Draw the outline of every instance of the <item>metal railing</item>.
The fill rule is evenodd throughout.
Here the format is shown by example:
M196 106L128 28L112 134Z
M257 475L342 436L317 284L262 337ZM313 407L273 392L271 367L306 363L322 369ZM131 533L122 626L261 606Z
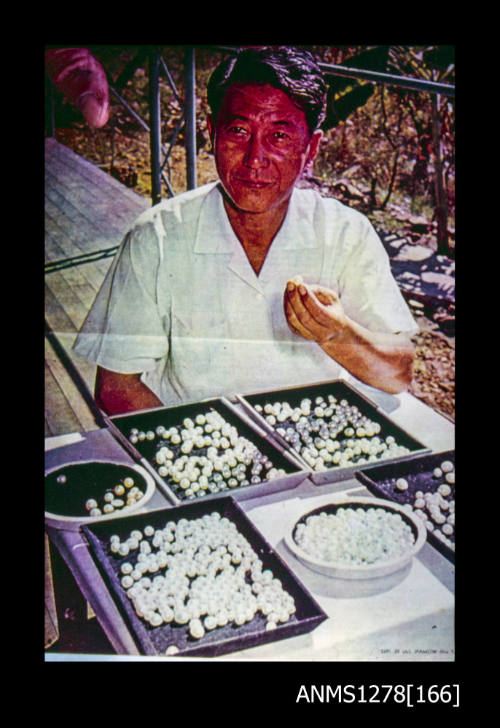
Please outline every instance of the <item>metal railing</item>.
M181 98L162 55L162 47L154 46L140 49L136 57L129 62L114 85L110 79L109 85L111 94L141 126L150 136L151 194L152 205L158 204L162 197L162 181L170 196L176 196L165 171L170 155L180 133L184 128L184 138L186 153L186 170L187 190L197 187L196 138L196 63L195 56L196 46L185 46L184 55L184 103ZM416 91L451 97L455 97L455 85L449 84L327 63L318 63L326 76L340 76L404 88ZM137 68L147 64L149 76L149 123L143 119L123 97L121 91ZM182 114L167 145L162 143L161 132L160 76L162 71L174 95L182 110ZM54 136L53 92L49 83L48 94L47 124L49 136ZM236 46L207 45L201 47L229 54L235 53L240 49Z
M319 62L318 64L325 76L339 76L366 80L375 83L383 83L389 85L406 88L417 91L424 91L454 97L455 93L455 89L454 85L414 78L374 71L354 68L333 64ZM239 48L235 46L224 46L215 45L211 46L202 46L205 48L210 48L228 53L234 53L238 52Z

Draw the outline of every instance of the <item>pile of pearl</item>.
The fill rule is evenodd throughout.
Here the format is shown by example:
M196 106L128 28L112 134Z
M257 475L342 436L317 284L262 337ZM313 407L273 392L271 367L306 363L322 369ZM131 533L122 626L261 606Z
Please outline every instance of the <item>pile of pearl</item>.
M287 475L283 468L276 468L268 457L259 451L251 441L239 434L237 428L226 421L219 412L213 410L203 414L199 414L193 419L188 417L184 418L180 426L166 427L162 425L157 426L155 430L143 431L133 428L129 435L130 443L135 444L146 439L156 442L156 451L153 462L159 475L164 478L180 498L190 500L214 493L243 486L256 484Z
M290 445L316 473L334 467L348 467L354 463L358 465L400 456L409 453L408 447L399 445L391 434L381 438L381 425L362 414L356 405L350 405L346 399L337 400L335 396L330 394L325 397L317 396L314 401L307 397L302 399L297 407L292 407L286 400L272 403L258 404L254 407L266 420Z
M144 492L136 485L134 479L129 476L124 478L118 483L114 487L106 489L102 497L102 502L98 502L95 498L89 498L85 504L85 508L89 516L93 517L102 515L106 515L134 504L144 496Z
M425 492L421 490L415 490L412 501L404 505L408 510L413 512L422 519L428 531L433 533L435 537L445 544L453 551L455 550L454 536L455 528L455 504L454 495L455 473L454 463L446 460L433 470L433 476L436 486L435 490ZM396 489L402 491L408 490L408 480L399 477L396 483Z
M367 508L339 507L334 514L323 512L307 517L304 523L299 523L295 529L294 538L299 547L309 555L318 560L348 566L365 566L380 563L401 556L413 546L415 539L411 528L400 515L380 507Z
M142 530L134 529L125 540L114 534L110 539L110 551L117 557L129 557L120 567L122 587L126 590L137 615L153 627L169 624L186 625L190 636L195 639L201 639L206 632L230 624L240 626L253 620L258 611L266 617L266 629L272 629L289 620L295 611L294 599L286 591L270 569L266 569L254 549L232 521L216 512L198 518L169 521L161 529L148 525Z

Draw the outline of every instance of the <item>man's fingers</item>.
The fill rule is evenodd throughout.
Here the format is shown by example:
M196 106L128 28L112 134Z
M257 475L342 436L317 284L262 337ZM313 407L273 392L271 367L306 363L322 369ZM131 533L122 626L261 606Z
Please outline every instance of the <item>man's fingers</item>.
M311 286L310 289L318 300L322 304L326 306L333 304L340 301L334 292L324 288L317 286Z
M58 90L67 96L79 109L89 124L95 128L99 128L105 125L109 119L110 111L108 84L106 74L100 63L92 55L86 48L70 48L66 49L47 50L45 56L47 73Z
M330 305L333 300L325 293L321 293L324 300L329 302L324 305L312 288L305 286L300 286L298 290L299 292L299 302L297 306L297 312L305 325L321 327L318 331L318 336L323 336L328 333L329 328L331 324L331 315L325 310L325 306Z
M297 315L296 311L290 301L285 295L284 306L284 310L287 323L293 333L309 340L315 340L315 336L307 328Z
M287 296L285 298L285 314L289 325L292 330L307 339L316 341L325 338L329 333L325 327L320 326L314 318L308 311L300 299L293 300Z

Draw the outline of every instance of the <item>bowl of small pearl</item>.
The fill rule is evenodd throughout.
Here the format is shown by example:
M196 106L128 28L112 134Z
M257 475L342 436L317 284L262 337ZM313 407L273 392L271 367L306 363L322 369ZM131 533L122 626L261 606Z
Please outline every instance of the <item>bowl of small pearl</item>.
M362 596L386 590L402 580L409 571L413 557L417 555L426 540L426 530L421 521L398 504L371 497L354 497L335 500L303 515L289 529L284 541L297 560L308 568L337 584L330 583L327 590L336 596Z
M422 521L428 532L428 542L447 558L454 563L455 545L455 454L452 450L423 456L403 463L393 463L367 468L356 473L356 477L374 496L389 499L399 504Z
M77 530L81 525L112 518L118 515L128 515L143 508L155 492L155 484L151 475L141 466L134 463L127 465L119 463L98 460L71 462L50 470L45 474L45 520L48 525L60 530Z

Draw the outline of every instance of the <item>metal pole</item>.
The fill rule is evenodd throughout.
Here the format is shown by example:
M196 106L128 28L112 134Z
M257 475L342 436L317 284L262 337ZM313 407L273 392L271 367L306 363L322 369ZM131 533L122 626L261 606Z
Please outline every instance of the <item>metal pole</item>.
M150 152L152 195L152 206L161 201L161 169L160 160L161 138L160 105L159 78L159 59L160 55L159 50L155 48L150 51L149 58L149 95L150 117Z
M195 83L195 64L194 47L188 46L185 51L185 110L186 122L185 129L187 189L194 189L197 185L196 158L196 106Z
M363 69L352 68L340 65L319 62L318 64L326 76L327 75L341 76L351 78L361 78L374 83L384 83L395 86L408 88L412 90L446 95L451 97L455 97L455 88L454 84L441 83L417 78L405 77L397 75ZM203 47L213 48L226 53L233 54L237 53L240 47L232 46L224 46L215 45Z

